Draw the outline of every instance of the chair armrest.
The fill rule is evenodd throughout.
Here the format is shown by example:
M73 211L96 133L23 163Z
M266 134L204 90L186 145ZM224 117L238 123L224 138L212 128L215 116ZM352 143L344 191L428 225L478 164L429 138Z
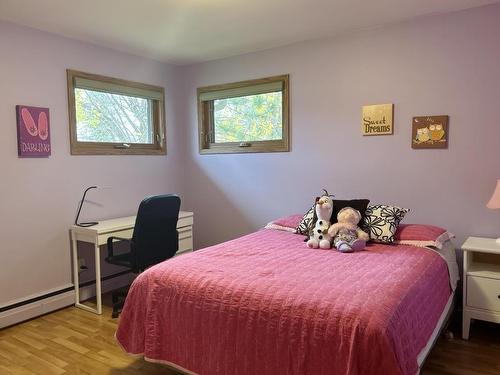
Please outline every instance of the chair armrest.
M108 259L114 256L113 251L113 244L114 240L124 241L129 242L131 242L131 239L118 237L114 236L110 236L112 237L108 237L107 242Z

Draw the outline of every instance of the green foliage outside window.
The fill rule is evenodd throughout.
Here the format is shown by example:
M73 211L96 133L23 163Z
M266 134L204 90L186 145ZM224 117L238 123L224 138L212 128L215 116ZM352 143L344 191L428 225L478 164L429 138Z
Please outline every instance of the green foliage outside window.
M216 143L229 142L264 141L269 140L278 140L282 138L282 92L272 92L263 94L223 99L214 100L214 130Z
M152 127L150 101L146 99L137 97L109 93L84 89L76 88L75 93L77 139L81 142L101 142L124 143L152 143Z

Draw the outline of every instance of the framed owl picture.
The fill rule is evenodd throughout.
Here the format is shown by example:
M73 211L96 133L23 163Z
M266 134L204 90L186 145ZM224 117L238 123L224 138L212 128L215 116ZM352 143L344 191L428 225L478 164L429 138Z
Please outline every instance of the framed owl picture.
M448 148L449 119L449 115L441 115L437 116L425 116L413 117L412 128L412 149L444 149Z

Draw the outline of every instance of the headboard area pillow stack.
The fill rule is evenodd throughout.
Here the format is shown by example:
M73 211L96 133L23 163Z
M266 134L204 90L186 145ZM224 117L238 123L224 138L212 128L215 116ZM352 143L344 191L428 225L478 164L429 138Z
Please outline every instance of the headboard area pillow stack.
M400 223L409 211L409 209L388 205L373 205L369 206L370 199L357 199L345 200L333 199L333 208L330 223L334 225L337 221L337 215L344 207L350 207L358 210L361 214L361 218L359 225L370 237L370 241L382 243L393 243ZM270 222L266 227L268 229L275 229L288 231L307 236L315 226L317 219L314 204L303 216L297 215L293 215Z
M334 198L331 222L331 224L337 223L337 215L340 210L346 207L351 207L357 210L363 215L359 225L370 237L370 241L379 243L390 244L401 244L412 245L422 247L434 247L440 250L446 242L455 236L445 229L436 226L423 224L400 224L410 209L388 205L369 205L370 200L366 199L338 200ZM267 224L265 228L286 231L298 234L307 235L314 226L317 219L314 204L304 215L292 215L275 220Z
M383 233L391 232L396 228L395 232L392 236L392 243L387 241L391 236L386 234L385 241L378 239L373 242L411 245L421 247L433 247L438 249L442 249L445 243L455 237L454 235L445 229L436 226L424 224L399 224L403 217L410 210L386 205L384 211L379 206L369 206L366 211L367 215L364 224L365 230L371 235L374 231L377 237L384 237ZM300 234L297 230L297 228L303 220L305 215L296 214L277 219L267 224L264 228L269 229L280 230ZM377 225L368 229L366 223L377 223Z

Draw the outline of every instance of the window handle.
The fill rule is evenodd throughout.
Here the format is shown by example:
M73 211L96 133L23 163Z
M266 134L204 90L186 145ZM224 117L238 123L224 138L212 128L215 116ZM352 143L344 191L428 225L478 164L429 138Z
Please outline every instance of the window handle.
M114 148L119 149L126 149L130 148L130 144L124 143L122 144L114 145Z
M239 142L239 147L251 147L251 143L245 142L241 142L240 144Z

